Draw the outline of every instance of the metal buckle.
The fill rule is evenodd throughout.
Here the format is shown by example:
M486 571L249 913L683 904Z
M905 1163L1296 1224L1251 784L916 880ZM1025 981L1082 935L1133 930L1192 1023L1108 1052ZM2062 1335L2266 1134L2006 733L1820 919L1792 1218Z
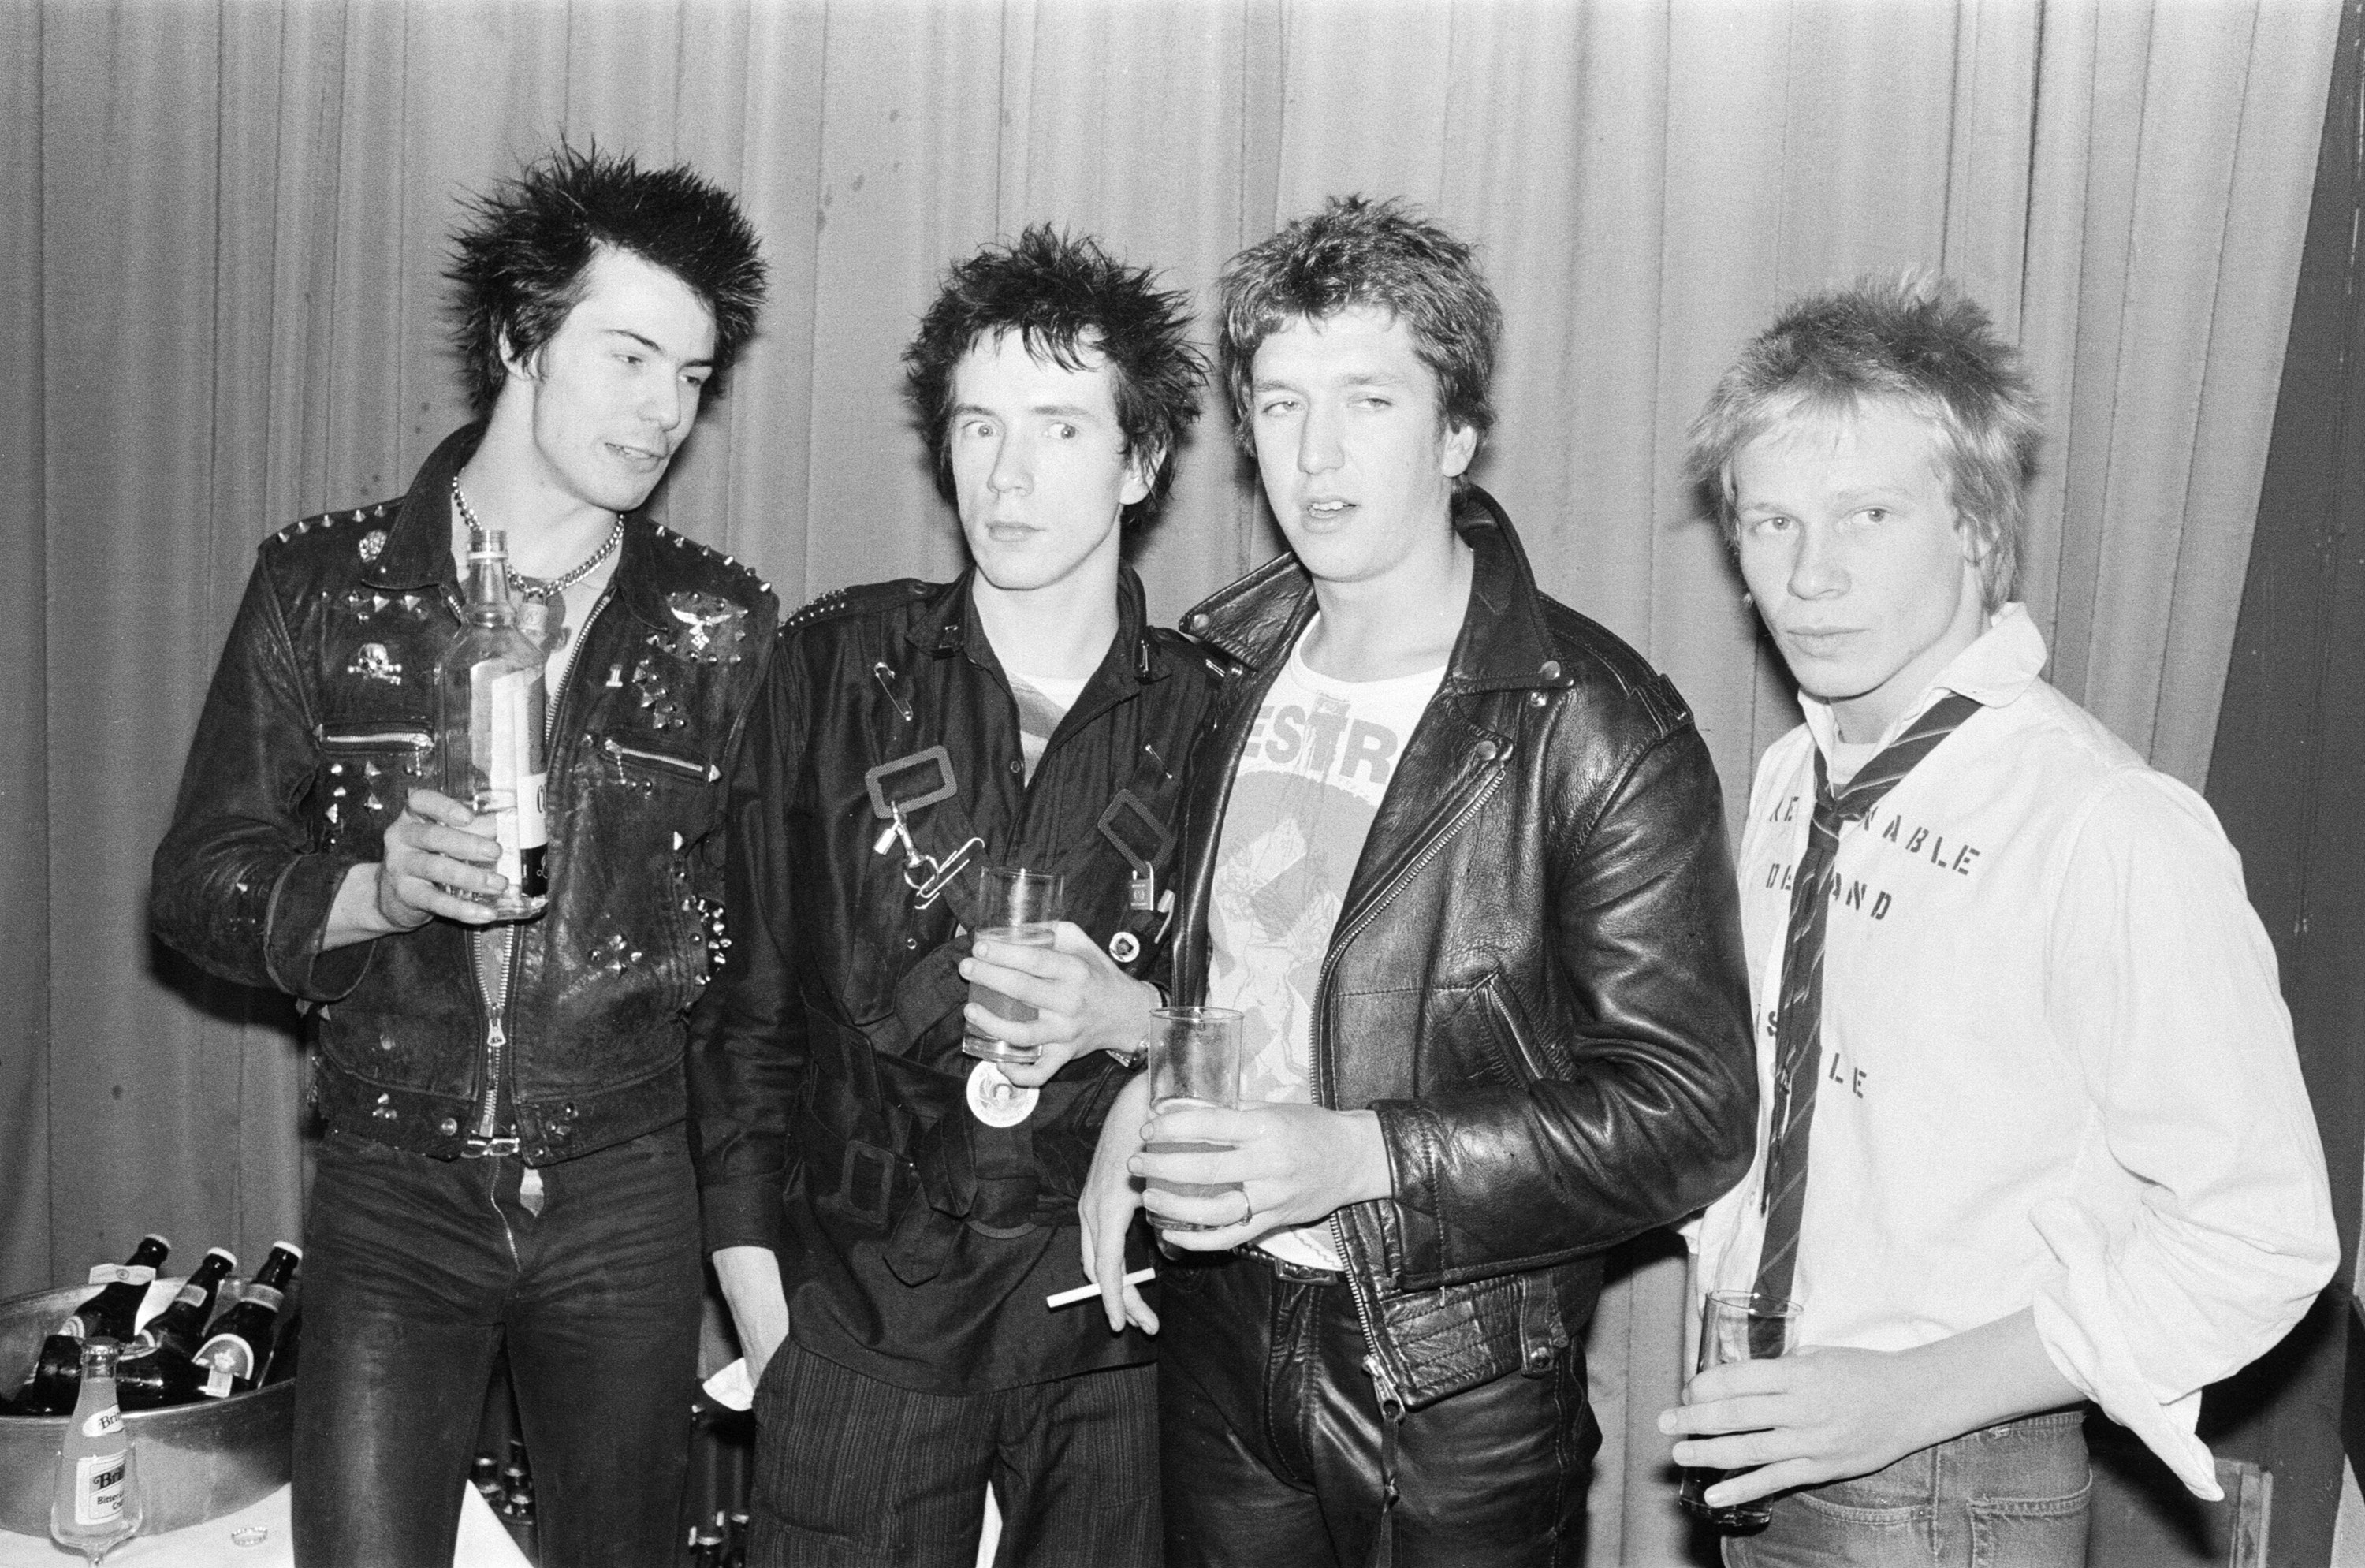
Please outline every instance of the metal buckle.
M488 1138L473 1136L463 1142L461 1158L470 1159L515 1156L520 1150L520 1139L514 1136L504 1136Z
M904 813L952 797L958 789L946 746L937 745L870 768L865 773L865 783L875 814L889 823L873 840L873 854L884 854L900 842L904 858L903 878L915 897L915 907L927 910L984 843L975 835L941 859L922 853L912 839ZM890 778L898 778L924 766L935 768L935 782L914 793L891 797L887 787Z
M1133 912L1147 913L1159 908L1159 894L1153 863L1164 855L1172 843L1172 832L1129 790L1120 790L1096 822L1097 830L1120 852L1132 868L1128 892L1128 906ZM1155 841L1146 855L1139 851L1116 830L1129 814L1145 827Z
M947 749L941 744L879 765L865 772L865 785L876 817L882 821L900 820L901 814L954 796L958 789ZM890 796L885 786L889 779L923 766L933 766L936 772L936 782L930 788L913 793Z

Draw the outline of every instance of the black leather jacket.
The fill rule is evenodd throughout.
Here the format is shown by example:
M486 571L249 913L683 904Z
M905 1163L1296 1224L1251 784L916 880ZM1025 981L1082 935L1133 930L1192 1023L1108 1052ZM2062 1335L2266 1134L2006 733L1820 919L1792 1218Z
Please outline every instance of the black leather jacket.
M1619 638L1541 594L1508 521L1490 497L1468 489L1454 521L1476 554L1470 605L1446 674L1391 778L1339 911L1314 999L1313 1094L1320 1105L1376 1111L1387 1146L1395 1196L1343 1208L1334 1221L1385 1404L1414 1407L1515 1370L1548 1368L1585 1325L1598 1292L1603 1249L1702 1206L1738 1181L1751 1159L1757 1094L1734 882L1713 764L1676 690ZM1232 663L1212 739L1194 756L1184 833L1188 857L1173 973L1177 998L1204 996L1208 953L1206 913L1216 843L1238 763L1262 700L1315 608L1309 579L1286 555L1216 594L1185 617L1183 627Z
M437 1158L460 1155L498 1073L508 1081L522 1158L542 1165L585 1154L682 1119L684 1015L706 977L719 910L723 769L774 635L776 599L746 569L635 514L629 519L611 588L577 632L583 642L554 705L546 811L552 900L544 915L521 926L507 1005L488 1007L465 928L444 921L326 953L314 950L347 868L382 857L381 836L414 784L439 785L433 750L436 661L457 628L458 585L449 546L448 485L480 433L469 426L440 444L402 499L304 520L263 543L192 744L174 822L154 857L151 922L158 937L227 980L288 991L312 1010L317 1045L312 1093L327 1126Z
M690 1074L707 1246L766 1246L778 1253L793 1298L800 1282L878 1253L907 1286L932 1279L961 1227L992 1238L1077 1223L1074 1200L1124 1070L1101 1051L1068 1063L1023 1125L994 1130L969 1113L963 1092L974 1062L960 1054L965 880L921 908L880 806L904 800L913 848L941 861L975 835L972 866L999 862L1064 873L1068 914L1133 973L1146 976L1164 957L1183 758L1204 722L1212 680L1205 660L1179 634L1148 626L1138 581L1122 571L1118 632L1106 656L1061 721L1030 781L1022 781L1017 712L997 657L974 617L969 574L947 585L900 579L839 591L800 611L786 623L733 781L729 900L735 942L731 972L698 1010ZM1136 860L1155 877L1149 909L1133 905ZM947 771L925 759L940 747Z

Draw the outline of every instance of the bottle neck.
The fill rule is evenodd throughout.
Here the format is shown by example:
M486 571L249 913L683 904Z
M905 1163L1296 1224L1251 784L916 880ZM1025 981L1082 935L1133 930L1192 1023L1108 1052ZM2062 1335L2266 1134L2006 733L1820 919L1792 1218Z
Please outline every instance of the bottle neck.
M468 621L480 626L514 624L515 611L510 597L510 577L504 532L490 529L472 537L467 561L468 568L465 588L465 606Z

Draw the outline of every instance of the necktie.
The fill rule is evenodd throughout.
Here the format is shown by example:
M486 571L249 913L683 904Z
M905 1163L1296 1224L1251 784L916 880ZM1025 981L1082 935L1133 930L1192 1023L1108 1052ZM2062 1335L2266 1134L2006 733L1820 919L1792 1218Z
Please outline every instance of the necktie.
M1763 1197L1766 1223L1755 1290L1759 1294L1788 1298L1791 1294L1808 1171L1812 1114L1821 1070L1821 1001L1826 924L1842 823L1863 821L1877 803L1924 757L1979 708L1976 700L1952 692L1927 709L1904 734L1868 762L1836 798L1828 784L1825 760L1819 748L1815 757L1816 796L1807 846L1794 875L1777 1020L1776 1097Z

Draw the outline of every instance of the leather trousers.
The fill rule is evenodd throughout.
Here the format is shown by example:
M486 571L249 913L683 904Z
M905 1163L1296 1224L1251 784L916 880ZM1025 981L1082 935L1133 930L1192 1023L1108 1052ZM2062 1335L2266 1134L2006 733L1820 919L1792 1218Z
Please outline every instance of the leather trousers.
M506 1343L536 1495L537 1535L543 1568L638 1567L672 1562L687 1459L701 1282L697 1203L683 1126L678 1124L579 1159L539 1169L539 1197L525 1189L526 1168L515 1158L439 1160L338 1132L324 1138L309 1202L302 1282L303 1344L295 1417L293 1518L296 1561L308 1568L443 1568L451 1562L462 1497L496 1350Z
M1367 1346L1348 1284L1283 1277L1260 1254L1189 1255L1160 1261L1160 1381L1163 1512L1169 1568L1283 1563L1438 1568L1448 1564L1554 1568L1582 1561L1586 1489L1600 1435L1587 1401L1583 1355L1573 1349L1540 1369L1508 1374L1393 1417L1384 1415L1363 1361Z

